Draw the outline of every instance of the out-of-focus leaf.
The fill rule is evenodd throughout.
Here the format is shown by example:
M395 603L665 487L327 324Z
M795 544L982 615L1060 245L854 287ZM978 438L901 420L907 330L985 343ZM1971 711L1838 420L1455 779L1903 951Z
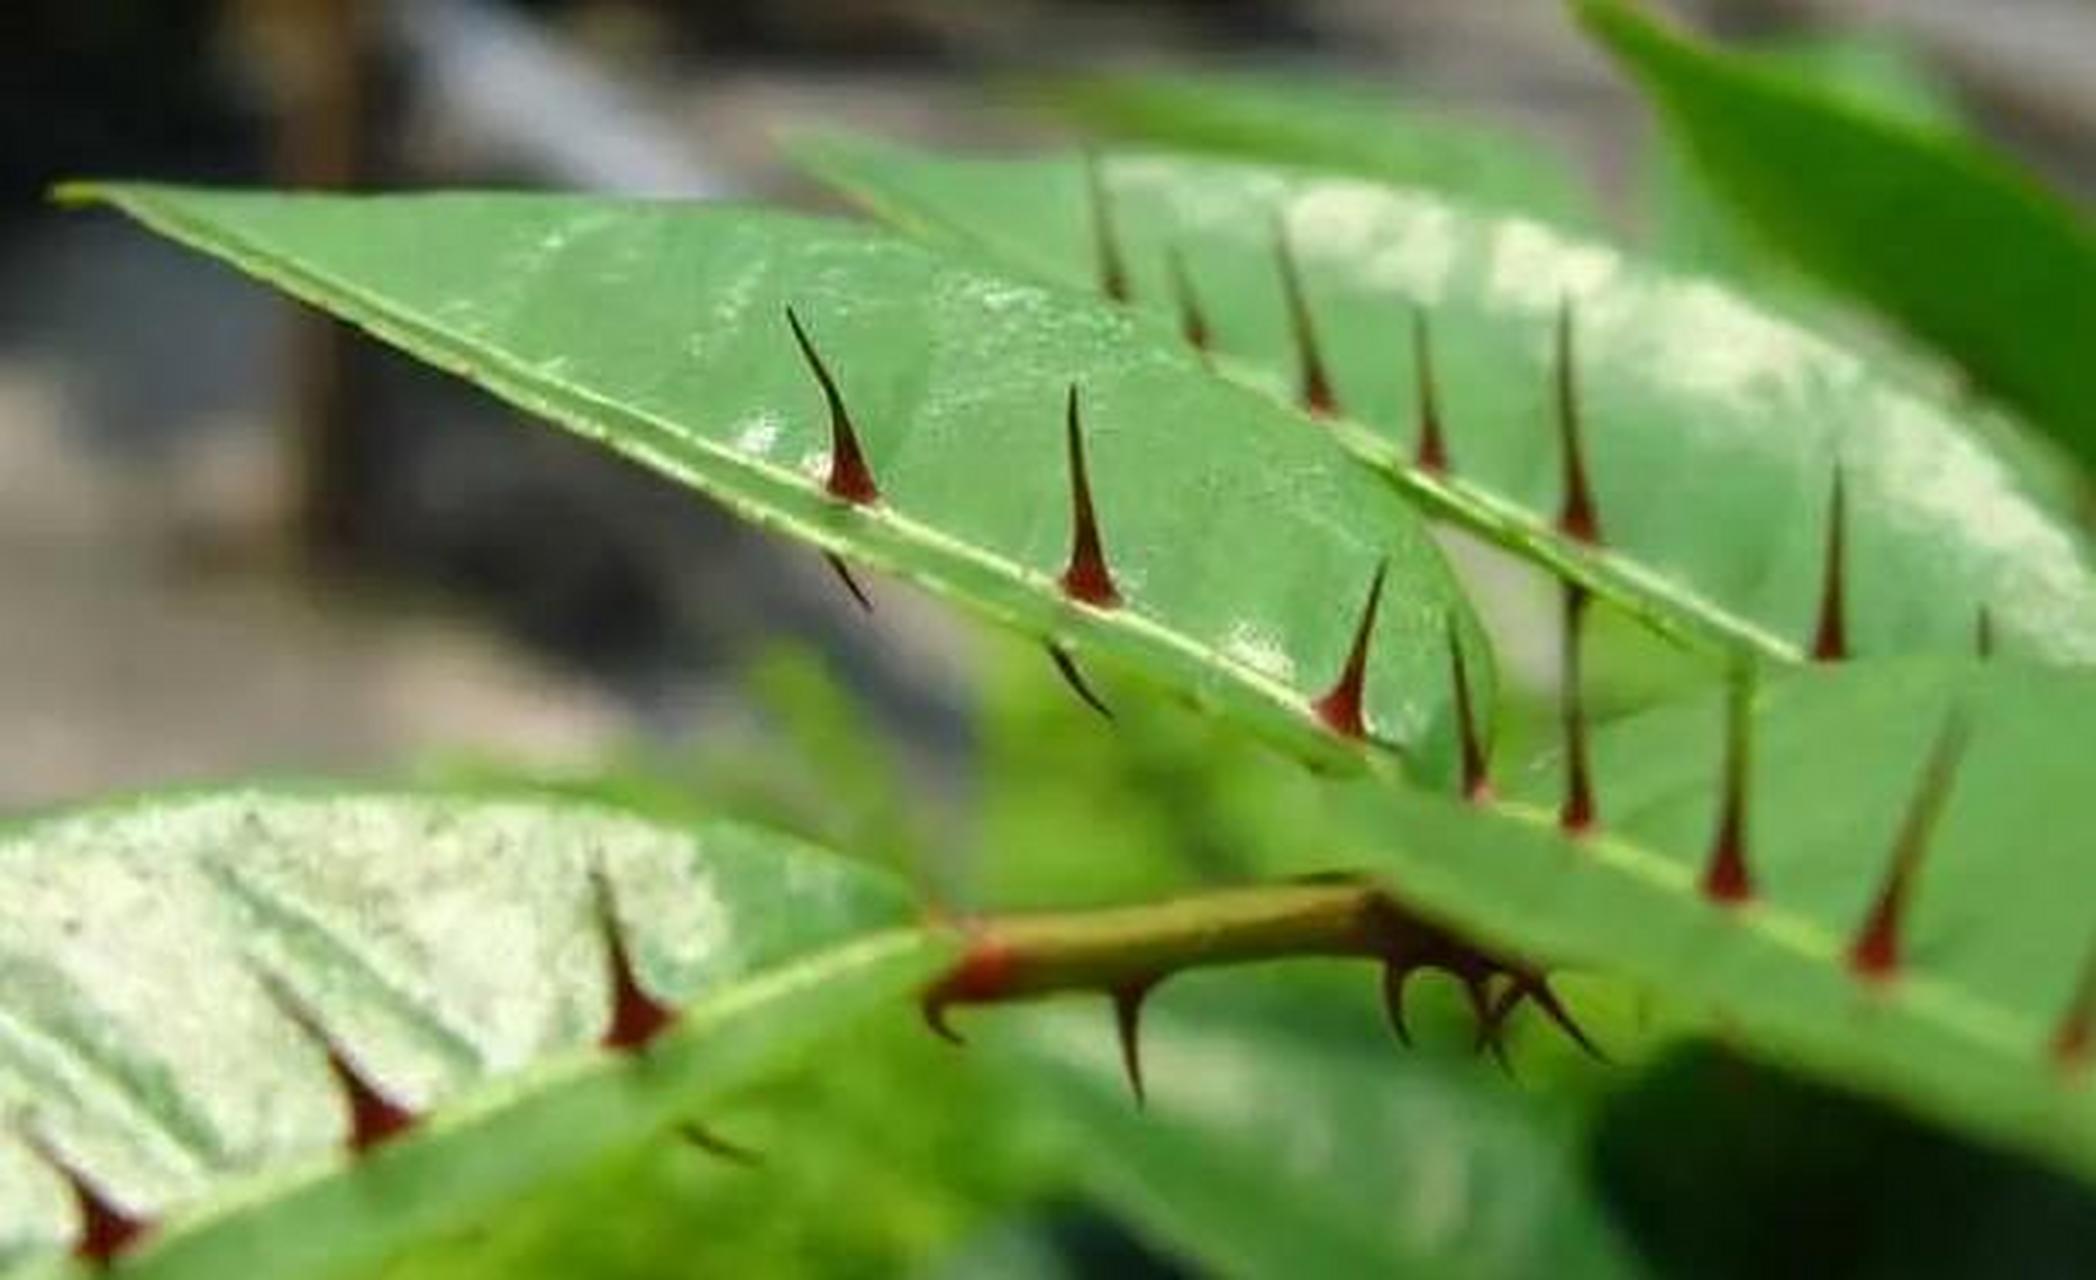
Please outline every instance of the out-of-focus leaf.
M1080 123L1111 137L1319 169L1445 192L1482 204L1591 231L1600 223L1591 193L1564 157L1528 138L1421 107L1403 105L1373 85L1265 72L1201 74L1100 74L1044 85L1042 98Z
M1575 0L1581 20L1631 71L1680 131L1711 179L1761 232L1813 274L1864 299L1967 370L1979 384L2019 408L2086 463L2096 462L2096 359L2090 359L2088 334L2096 331L2096 233L2077 209L2007 162L1967 142L1859 110L1853 103L1781 73L1685 39L1617 0Z

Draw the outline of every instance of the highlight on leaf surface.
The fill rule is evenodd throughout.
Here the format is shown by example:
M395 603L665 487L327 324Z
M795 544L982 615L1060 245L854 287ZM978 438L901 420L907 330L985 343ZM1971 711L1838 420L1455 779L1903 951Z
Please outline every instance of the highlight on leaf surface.
M1864 300L1957 363L1982 387L2016 406L2087 465L2096 461L2096 362L2088 359L2086 335L2096 328L2096 228L2072 203L2002 157L1965 138L1860 109L1841 96L1753 60L1690 40L1619 0L1574 0L1579 20L1643 87L1685 140L1704 174L1766 239L1815 276Z
M1429 509L1569 578L1670 635L1704 645L1799 661L1814 650L1823 593L1827 496L1837 469L1844 479L1846 651L1855 656L1969 652L1975 609L1988 609L2005 654L2074 663L2096 655L2096 573L2082 532L1966 423L1967 408L1712 281L1644 266L1602 243L1421 191L1293 169L1147 151L1096 157L1136 306L1169 315L1171 259L1200 294L1216 369L1296 404L1314 367L1337 409L1319 426ZM937 241L963 245L1037 277L1090 288L1095 272L1083 173L1072 158L960 159L869 141L827 136L798 145L805 164L885 218ZM1287 274L1272 265L1277 225L1285 230ZM1560 357L1561 309L1570 304L1572 343ZM1574 417L1577 469L1559 444ZM1422 464L1423 421L1440 429ZM1431 343L1415 342L1415 315L1427 319ZM1598 536L1581 538L1582 512Z
M702 1119L709 1103L870 1008L897 1001L941 960L941 947L914 927L918 908L899 883L785 838L728 823L670 826L572 802L303 790L237 790L141 800L17 823L0 836L0 1114L0 1274L45 1274L68 1254L142 1277L308 1276L357 1270L429 1237L464 1228L524 1192ZM631 1035L634 999L656 1015L645 1036Z
M1212 709L1323 765L1356 766L1398 750L1422 778L1454 776L1457 739L1442 620L1454 615L1467 638L1473 699L1489 709L1494 693L1488 646L1439 553L1410 507L1333 443L1302 431L1294 415L1212 377L1172 329L1082 293L1015 281L861 226L749 210L573 196L478 195L348 198L109 186L71 190L70 199L103 201L510 400L824 551L906 577L1086 663L1103 659ZM1363 740L1330 733L1312 709L1355 625L1358 584L1386 561L1392 584L1362 692Z

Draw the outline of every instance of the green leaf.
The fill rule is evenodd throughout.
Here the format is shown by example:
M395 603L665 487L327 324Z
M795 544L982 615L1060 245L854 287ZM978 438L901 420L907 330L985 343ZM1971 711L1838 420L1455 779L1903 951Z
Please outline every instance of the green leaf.
M1699 698L1634 717L1597 735L1593 746L1601 830L1578 841L1559 835L1554 820L1563 762L1548 758L1515 782L1505 805L1476 809L1409 790L1359 791L1356 802L1377 833L1362 856L1404 899L1521 953L1629 977L1703 1015L1752 1051L2096 1179L2096 1092L2089 1071L2069 1071L2054 1049L2096 950L2096 851L2086 839L2096 768L2080 739L2096 715L2096 676L2047 668L1912 658L1806 669L1765 686L1755 699L1746 845L1757 898L1743 907L1721 907L1700 890L1716 827L1724 731L1717 698ZM1955 709L1971 734L1913 879L1897 976L1876 982L1853 971L1848 953L1885 882L1929 755Z
M1577 1172L1574 1135L1536 1101L1484 1075L1472 1061L1292 1034L1267 1019L1222 1011L1180 1012L1176 983L1143 1022L1143 1062L1152 1087L1144 1110L1132 1104L1111 1035L1093 1010L1055 1009L1026 1017L1013 1040L1044 1101L1070 1131L1092 1193L1154 1240L1216 1275L1243 1278L1449 1276L1614 1276L1635 1271Z
M1667 274L1531 221L1488 216L1430 194L1276 168L1134 152L1101 161L1114 226L1138 302L1168 311L1174 306L1167 256L1179 253L1220 348L1222 371L1292 400L1298 367L1276 264L1276 226L1285 225L1340 406L1330 432L1429 508L1581 583L1673 636L1796 658L1812 640L1821 597L1832 482L1838 465L1848 482L1849 643L1860 654L1970 650L1978 609L1990 609L2016 652L2070 662L2096 657L2096 584L2080 534L2022 488L2016 471L1972 437L1954 410L1846 350L1704 279ZM1095 255L1084 170L1075 157L1012 161L948 159L879 143L833 139L802 148L813 168L900 224L991 253L1014 268L1075 286L1093 278ZM1553 418L1552 327L1568 297L1576 307L1577 405L1606 548L1599 550L1557 531L1561 465ZM1426 314L1451 471L1436 475L1417 466L1413 315Z
M1917 129L1856 108L1853 103L1745 59L1710 50L1667 30L1614 0L1576 0L1580 18L1637 79L1688 140L1704 170L1754 225L1812 273L1861 297L1960 364L1983 386L2019 408L2087 463L2096 462L2096 362L2088 358L2087 335L2096 329L2096 233L2069 203L1991 152L1933 129Z
M468 194L354 199L110 186L72 193L104 201L530 410L704 492L759 523L907 577L1017 629L1087 656L1106 655L1319 761L1359 760L1310 710L1340 673L1378 564L1389 569L1363 708L1370 730L1431 776L1453 767L1445 625L1454 616L1481 656L1485 646L1440 555L1407 505L1319 434L1257 396L1217 383L1158 326L1068 292L1017 282L857 226L742 209L581 197ZM1084 442L1107 558L1125 604L1110 610L1075 604L1057 585L1072 543L1071 484L1064 429L1065 391L1081 386ZM786 306L795 307L840 386L882 497L857 507L824 491L830 433L821 395L786 326Z
M1578 228L1595 229L1600 222L1591 193L1569 163L1552 150L1508 130L1485 127L1424 106L1405 106L1368 84L1267 73L1099 74L1045 84L1038 97L1083 125L1110 137L1251 159L1310 166L1392 183L1439 190L1487 205Z
M728 824L670 827L604 810L539 801L237 790L139 802L19 823L0 838L0 1110L15 1122L0 1144L0 1272L52 1274L76 1232L75 1208L54 1153L118 1207L159 1224L124 1270L138 1277L312 1276L352 1270L474 1221L518 1194L650 1140L834 1027L924 980L942 949L914 928L915 902L889 878L772 835ZM596 1047L607 1025L613 967L595 876L601 876L636 982L680 1015L639 1057ZM420 1124L357 1157L346 1150L347 1096L327 1065L323 1035L373 1090L422 1116Z

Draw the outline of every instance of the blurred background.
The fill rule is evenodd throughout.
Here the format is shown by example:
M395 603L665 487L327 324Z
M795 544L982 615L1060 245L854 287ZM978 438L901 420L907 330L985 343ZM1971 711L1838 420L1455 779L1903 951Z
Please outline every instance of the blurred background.
M834 206L785 167L772 142L780 130L835 122L909 139L994 144L1068 136L1003 85L1045 73L1192 67L1337 73L1543 140L1589 172L1625 230L1638 226L1651 122L1553 0L692 0L12 0L0 15L0 805L8 813L120 789L262 774L465 777L514 773L666 807L710 805L752 813L906 866L942 894L974 901L1108 896L1226 872L1243 842L1299 836L1291 800L1202 725L1163 711L1136 716L1110 747L1034 653L1015 653L898 585L873 580L877 613L861 613L816 556L749 529L679 490L291 307L221 268L105 217L58 213L43 196L58 177L99 175L318 187L535 186ZM645 1185L672 1211L633 1216L586 1270L658 1275L662 1236L706 1236L713 1274L1178 1274L1183 1267L1062 1189L1051 1158L1022 1134L984 1148L970 1118L1011 1114L908 1027L873 1030L853 1075L787 1083L780 1096L836 1123L787 1173L733 1174L673 1152L565 1194L572 1215ZM1841 1229L1891 1241L1933 1216L1942 1234L1971 1228L1974 1200L2018 1201L2015 1238L2034 1221L2089 1241L2086 1200L1884 1116L1863 1114L1697 1056L1624 1093L1588 1157L1617 1190L1618 1213L1687 1259L1742 1258L1758 1229L1671 1215L1666 1188L1681 1177L1790 1180L1799 1149L1836 1150L1813 1204L1836 1215L1884 1152L1945 1173L1902 1207L1858 1208ZM1726 37L1841 40L2082 198L2096 190L2096 5L2076 0L1684 0L1668 7ZM583 1245L539 1227L462 1245L443 1273L564 1274ZM1555 642L1519 575L1465 551L1503 595L1511 664L1541 689ZM1654 1164L1651 1142L1717 1076L1763 1158L1737 1162L1721 1127ZM896 1081L949 1078L938 1116L895 1114ZM1095 855L1078 864L1057 850L1078 814ZM1351 1037L1368 1025L1366 991L1338 999ZM783 1142L789 1122L756 1116L739 1136Z

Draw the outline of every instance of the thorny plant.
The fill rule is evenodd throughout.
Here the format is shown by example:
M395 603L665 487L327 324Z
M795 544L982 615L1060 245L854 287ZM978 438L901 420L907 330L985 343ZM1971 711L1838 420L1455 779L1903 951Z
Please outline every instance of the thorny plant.
M1907 1041L1868 1041L1870 1017L1911 1018L1915 1036L1970 1037L1954 1054L1994 1054L1973 1076L2041 1100L2007 1120L1952 1066L1909 1092L2035 1150L2056 1127L2063 1160L2089 1169L2086 1076L2096 1048L2096 948L2083 944L2080 970L2038 1034L1914 963L1916 902L1971 759L1995 720L1955 686L1887 826L1871 832L1872 886L1829 954L1816 920L1768 892L1756 782L1778 759L1756 744L1762 664L1843 664L1856 655L1855 530L1884 485L1857 486L1857 459L1833 448L1819 455L1810 618L1790 635L1716 589L1708 609L1637 588L1655 556L1615 531L1639 525L1589 439L1612 424L1584 391L1582 295L1567 284L1521 344L1547 351L1526 456L1554 455L1554 499L1536 515L1466 468L1475 437L1436 368L1447 327L1430 300L1408 300L1409 378L1401 396L1377 395L1332 352L1285 197L1253 232L1271 258L1264 298L1202 278L1197 229L1166 227L1154 277L1127 237L1113 156L1087 151L1075 167L1077 198L1041 213L1078 228L1083 273L1110 305L1040 292L1041 344L1082 336L1054 357L1060 414L961 396L963 412L1011 433L1054 434L1055 502L1034 504L1009 542L894 478L911 438L896 371L854 365L864 326L853 255L896 254L892 279L929 279L926 297L961 296L946 259L800 224L750 224L774 240L776 309L739 302L723 314L740 342L701 372L720 377L785 344L799 363L797 391L758 369L759 400L822 446L791 468L768 461L774 418L669 431L591 382L438 288L424 297L393 251L424 233L421 212L395 221L328 204L126 187L89 193L815 544L860 607L875 607L849 560L895 569L1036 637L1078 698L1111 722L1114 710L1078 662L1087 648L1259 730L1321 771L1401 809L1406 838L1476 840L1367 871L1282 877L1139 905L982 916L939 908L921 933L952 952L919 988L925 1021L953 1041L952 1010L1085 992L1109 1001L1128 1085L1144 1101L1141 1012L1158 986L1191 969L1306 956L1353 958L1378 967L1390 1027L1408 1045L1407 984L1424 969L1446 973L1464 992L1479 1049L1505 1061L1508 1020L1526 1004L1597 1060L1607 1056L1551 983L1556 938L1573 938L1581 966L1606 970L1617 945L1630 978L1664 983L1671 957L1604 934L1623 927L1598 908L1590 931L1475 905L1494 888L1460 857L1500 845L1542 848L1558 884L1635 869L1635 891L1701 900L1665 909L1678 926L1785 966L1800 989L1834 971L1845 986L1804 1014L1719 985L1690 990L1829 1070L1894 1080ZM1119 419L1179 406L1330 437L1285 444L1339 475L1392 481L1557 573L1563 643L1553 796L1494 778L1488 653L1430 552L1335 541L1321 581L1356 584L1299 635L1319 678L1302 684L1232 653L1154 573L1155 551L1125 533L1160 495L1111 475L1098 451L1100 406ZM1677 874L1633 820L1620 827L1586 704L1585 655L1592 601L1628 592L1666 634L1696 636L1731 663L1718 736L1699 749L1717 761L1698 860ZM418 1133L429 1109L361 1050L307 983L247 956L255 989L321 1055L341 1101L343 1146L358 1157ZM601 860L586 869L588 916L603 967L600 1050L645 1060L678 1029L689 990L664 990L641 958L654 943L623 911L623 885ZM156 1229L155 1215L111 1193L90 1159L31 1104L16 1124L24 1144L69 1187L77 1208L71 1251L96 1266L129 1257ZM1969 611L1959 646L1992 667L2002 615L2035 648L2054 639L2035 618L2071 613L2075 599L2002 606L1978 591L1948 607ZM1176 389L1141 403L1092 340L1140 348L1147 305L1186 350L1127 365ZM995 215L904 204L905 165L874 203L915 224ZM1296 413L1222 387L1249 362L1282 379ZM1279 310L1282 339L1247 356L1233 308ZM1404 403L1401 450L1357 430L1382 410ZM680 232L660 210L610 211L634 219L633 244ZM1114 421L1116 439L1168 436L1177 423ZM1026 549L1043 521L1056 525L1053 565ZM748 1155L685 1120L686 1137L737 1159ZM958 326L1033 331L963 307ZM1013 377L1036 400L1049 375ZM552 211L553 238L584 235ZM1599 22L1630 22L1596 0ZM455 246L497 238L470 227ZM1917 519L1903 509L1873 532ZM1187 449L1214 439L1187 428Z

